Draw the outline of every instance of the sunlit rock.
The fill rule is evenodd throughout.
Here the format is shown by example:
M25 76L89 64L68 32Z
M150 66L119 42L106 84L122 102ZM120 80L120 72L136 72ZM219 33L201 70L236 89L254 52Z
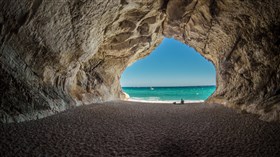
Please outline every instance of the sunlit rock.
M193 47L203 56L214 63L217 73L217 90L206 102L213 103L219 103L242 110L260 115L263 120L279 120L280 100L280 57L279 53L280 43L280 5L278 0L256 1L237 1L225 0L221 1L209 0L139 0L89 1L41 0L0 0L0 64L1 99L0 118L2 122L16 122L41 118L80 105L119 99L123 96L119 81L121 74L125 68L137 60L146 56L161 42L163 36L172 37Z

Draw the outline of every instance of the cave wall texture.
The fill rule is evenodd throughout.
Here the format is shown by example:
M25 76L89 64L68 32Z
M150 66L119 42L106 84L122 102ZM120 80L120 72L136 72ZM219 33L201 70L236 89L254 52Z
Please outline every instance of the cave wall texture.
M217 71L217 90L206 102L211 103L219 103L229 107L259 115L261 119L268 121L280 121L280 0L274 0L137 0L0 0L0 94L1 98L0 107L0 121L4 123L38 119L76 106L124 98L119 82L120 77L125 68L137 60L146 56L160 43L164 36L174 38L194 48L203 56L214 63Z

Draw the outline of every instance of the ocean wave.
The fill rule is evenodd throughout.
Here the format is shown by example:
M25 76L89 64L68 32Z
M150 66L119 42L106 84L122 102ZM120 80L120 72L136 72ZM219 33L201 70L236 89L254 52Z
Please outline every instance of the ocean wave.
M138 97L131 97L133 98L129 98L127 101L139 102L150 103L172 103L176 102L176 103L180 104L180 100L159 100L159 98L157 97L148 97L153 99L150 99L146 100ZM204 100L184 100L184 103L200 103L204 102Z

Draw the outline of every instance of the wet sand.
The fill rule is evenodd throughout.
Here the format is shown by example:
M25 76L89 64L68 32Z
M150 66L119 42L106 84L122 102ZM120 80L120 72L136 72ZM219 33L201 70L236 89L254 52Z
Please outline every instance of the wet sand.
M271 157L276 156L280 157L280 124L261 121L255 116L250 114L240 114L233 110L218 105L192 104L177 105L169 104L153 104L133 102L109 102L102 104L96 104L78 107L40 120L21 123L0 125L0 156L78 156L187 156L267 156Z

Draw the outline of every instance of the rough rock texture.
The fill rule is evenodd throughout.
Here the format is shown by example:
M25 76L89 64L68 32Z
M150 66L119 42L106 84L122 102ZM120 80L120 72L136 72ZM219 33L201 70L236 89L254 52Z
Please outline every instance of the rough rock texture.
M160 43L163 36L173 37L193 47L200 53L215 64L217 73L217 91L208 99L208 103L219 103L253 113L257 113L265 120L280 120L280 30L280 0L218 0L96 0L0 0L0 75L0 94L1 98L0 107L0 118L2 122L16 122L44 117L79 105L123 98L119 82L120 76L124 69L137 60L147 55Z
M276 0L265 1L231 1L227 0L219 1L212 0L204 1L185 1L175 0L169 2L167 6L167 18L164 23L164 35L173 37L193 47L205 57L214 63L217 71L217 90L208 101L225 104L225 105L261 115L263 120L273 120L280 119L280 58L279 52L280 48L280 14L279 10L280 6L280 2Z

